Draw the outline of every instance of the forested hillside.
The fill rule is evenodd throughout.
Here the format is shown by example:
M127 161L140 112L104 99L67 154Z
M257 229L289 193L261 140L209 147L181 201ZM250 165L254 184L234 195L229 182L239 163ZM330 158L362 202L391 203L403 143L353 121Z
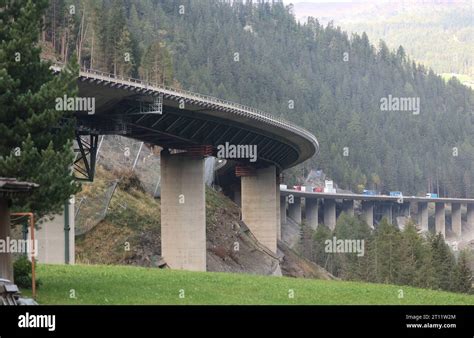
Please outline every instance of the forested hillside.
M297 19L305 22L308 16L312 16L325 23L332 21L349 32L366 33L372 41L383 39L388 45L395 48L401 45L405 46L407 54L413 57L418 61L433 68L438 73L450 73L463 74L474 79L474 23L472 19L474 8L474 4L469 0L448 1L430 0L422 1L392 1L388 2L374 1L370 2L296 3L293 10Z
M51 7L46 18L46 28L42 38L44 46L61 61L76 54L83 66L123 75L145 78L152 82L169 84L254 106L302 125L317 136L321 145L320 155L288 173L289 181L295 181L304 170L320 167L343 188L359 189L363 186L384 190L400 190L407 194L439 190L441 195L474 196L474 146L473 133L474 93L454 79L447 83L427 68L408 59L403 47L391 52L383 42L374 47L365 34L350 36L339 28L321 25L314 19L303 25L296 22L289 9L279 2L254 4L237 0L231 4L216 0L195 1L187 0L51 0ZM419 115L409 111L382 111L380 99L389 97L411 97L420 99Z
M420 235L412 221L408 222L403 230L398 229L384 219L379 223L376 230L372 231L364 221L344 214L338 220L334 231L323 225L318 227L312 239L313 243L309 250L311 259L334 275L341 279L415 286L419 287L469 293L472 287L472 273L469 266L473 256L472 251L464 250L453 253L441 234L433 235ZM363 254L334 253L332 244L339 238L355 238L363 241Z

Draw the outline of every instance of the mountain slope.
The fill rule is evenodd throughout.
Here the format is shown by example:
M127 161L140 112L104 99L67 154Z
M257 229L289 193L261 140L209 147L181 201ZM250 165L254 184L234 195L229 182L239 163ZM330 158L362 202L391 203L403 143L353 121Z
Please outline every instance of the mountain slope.
M148 267L159 267L165 263L161 257L160 208L159 200L151 198L141 187L141 183L135 176L106 170L100 165L94 183L88 186L76 198L95 193L94 186L103 186L104 182L114 180L122 177L110 202L106 217L90 230L76 239L76 259L78 263L95 264L117 264L136 265ZM207 188L206 195L206 203L207 271L213 271L247 273L269 275L283 273L290 276L327 279L332 278L325 270L308 261L289 249L284 242L279 243L280 255L276 255L260 245L244 223L240 221L240 210L237 205L222 194Z
M301 3L295 4L294 11L297 18L304 21L310 15L326 23L332 20L334 24L340 26L345 30L361 34L365 31L372 41L384 40L390 48L397 48L401 45L405 47L407 54L413 59L433 68L438 74L447 73L465 74L459 78L462 82L474 81L474 28L472 17L474 9L472 2L468 1L415 1L411 2L401 1L392 2L328 3L321 4L311 3Z
M455 80L447 82L433 72L409 59L404 47L392 52L384 42L374 46L366 34L351 35L332 25L323 26L315 20L301 25L281 2L240 2L175 0L129 0L109 1L61 0L63 4L74 3L85 10L84 20L88 30L82 38L81 61L84 66L115 73L120 76L140 76L152 82L179 85L187 89L240 102L289 119L307 128L318 137L321 147L319 156L286 173L290 185L296 183L310 169L321 168L343 188L355 190L367 187L383 191L397 190L407 195L436 191L445 196L472 197L474 193L474 116L474 92ZM414 100L416 107L383 109L382 101L390 98ZM51 35L66 31L62 24L51 22L56 29L47 32L44 43L54 43L56 51L61 52L61 35L52 40ZM70 41L77 41L81 16L79 12L68 23L71 34ZM128 55L127 59L117 58L116 55Z

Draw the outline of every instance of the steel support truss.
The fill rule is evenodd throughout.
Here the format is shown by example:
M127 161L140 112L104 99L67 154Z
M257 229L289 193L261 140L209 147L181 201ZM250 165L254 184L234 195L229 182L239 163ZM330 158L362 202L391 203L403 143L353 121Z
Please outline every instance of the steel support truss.
M74 174L76 180L81 181L85 181L92 182L94 178L97 155L98 143L99 134L81 134L76 132L76 144L74 150L76 156L73 164Z

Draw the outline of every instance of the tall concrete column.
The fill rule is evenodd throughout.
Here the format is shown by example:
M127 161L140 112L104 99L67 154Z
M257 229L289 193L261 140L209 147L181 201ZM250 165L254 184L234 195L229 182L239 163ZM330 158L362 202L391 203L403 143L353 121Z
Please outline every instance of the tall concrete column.
M435 203L435 224L436 234L441 233L445 238L445 203L441 203L437 202L439 203Z
M276 181L276 169L274 165L266 168L257 169L254 176L247 176L241 177L242 195L242 219L246 224L260 243L264 245L272 251L276 253L277 249L277 228L281 218L277 216L277 207L279 196L275 187Z
M400 205L400 214L401 216L410 217L410 204L409 202L405 202Z
M241 204L241 194L240 190L235 190L233 194L233 199L234 203L236 203L240 208Z
M362 201L362 217L365 221L369 227L373 228L374 226L373 220L374 218L374 203L371 201Z
M335 229L336 223L336 201L333 199L324 199L324 224L331 229Z
M161 225L162 255L167 264L173 269L178 269L198 271L206 271L206 228L204 166L204 158L187 156L183 154L170 155L165 149L161 154Z
M282 224L280 220L281 216L281 212L280 207L281 207L280 194L280 178L279 171L276 167L275 169L276 173L275 182L275 189L276 217L277 221L276 225L277 227L276 232L277 240L281 240L281 228Z
M474 230L474 204L467 204L467 226L471 231Z
M318 200L313 198L306 198L305 201L305 208L307 225L308 225L314 230L316 230L318 226L318 214L319 210L318 205Z
M413 211L415 211L417 207L417 203L416 201L412 201L408 203L409 205L409 214L410 216L416 212Z
M280 196L280 220L282 225L287 223L287 219L286 196Z
M428 222L429 217L428 210L428 203L426 202L419 202L418 205L418 222L420 226L422 231L429 231Z
M7 240L10 236L10 217L8 205L8 200L0 198L0 240L7 242ZM8 279L13 282L13 270L11 253L7 251L8 252L0 252L0 278Z
M382 204L382 208L383 218L384 216L391 225L393 223L392 210L392 205L390 204Z
M288 203L288 213L289 217L295 221L296 223L301 224L302 220L301 205L301 198L293 196L289 198Z
M345 213L351 216L354 216L354 200L343 200L342 208Z
M459 203L452 203L451 206L451 220L452 230L456 237L460 237L461 235L462 230L461 213L461 204Z

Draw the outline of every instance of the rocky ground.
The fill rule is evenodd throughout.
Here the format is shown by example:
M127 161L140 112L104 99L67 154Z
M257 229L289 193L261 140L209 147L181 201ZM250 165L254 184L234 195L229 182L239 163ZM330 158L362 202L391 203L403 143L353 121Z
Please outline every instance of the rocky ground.
M117 264L153 267L163 267L166 263L161 257L160 218L160 200L152 197L140 186L140 182L136 177L99 168L94 185L104 186L103 182L121 178L109 205L106 217L89 231L76 239L76 259L78 263L93 264ZM277 255L271 252L257 241L249 229L240 219L240 210L238 206L221 193L208 188L206 193L207 243L207 270L212 271L244 273L268 275L281 275L311 278L330 279L331 277L324 269L303 258L294 250L290 248L295 244L298 232L294 224L287 232L292 236L283 236L283 241L279 241ZM93 186L88 186L81 194L92 194Z

